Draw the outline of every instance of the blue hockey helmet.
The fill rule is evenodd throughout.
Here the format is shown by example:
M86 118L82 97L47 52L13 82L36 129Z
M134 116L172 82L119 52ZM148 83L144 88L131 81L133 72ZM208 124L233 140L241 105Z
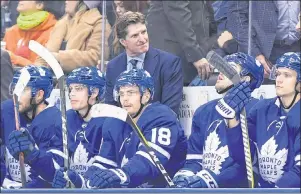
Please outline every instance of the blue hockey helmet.
M51 71L48 68L40 66L40 67L32 65L27 65L29 66L23 67L29 72L30 76L30 79L27 85L27 87L30 87L31 89L31 96L33 97L35 96L37 91L42 90L44 91L44 99L48 98L50 95L53 89L53 75ZM20 77L21 73L21 71L19 70L14 74L13 79L11 85L12 85L11 90L12 90L17 83Z
M288 68L293 70L297 72L297 79L299 83L301 81L301 77L300 58L300 52L288 52L284 54L277 60L273 70L272 73L275 75L276 69L280 67ZM275 76L273 77L275 78Z
M247 54L240 52L225 56L225 59L228 63L232 62L241 66L240 76L242 77L245 76L250 75L252 76L251 80L251 84L250 87L253 89L258 88L260 87L264 80L264 69L261 63L253 57Z
M125 86L138 86L141 95L148 89L151 95L150 100L152 100L154 95L154 81L153 79L148 72L142 69L133 69L131 70L122 72L116 80L116 82L114 88L114 97L115 101L119 101L119 94L120 87Z
M102 72L95 67L79 67L81 68L74 69L68 76L66 80L68 86L73 83L82 84L86 86L87 86L89 94L90 95L92 95L94 89L97 88L99 89L99 93L98 96L100 100L104 95L105 89L105 77Z

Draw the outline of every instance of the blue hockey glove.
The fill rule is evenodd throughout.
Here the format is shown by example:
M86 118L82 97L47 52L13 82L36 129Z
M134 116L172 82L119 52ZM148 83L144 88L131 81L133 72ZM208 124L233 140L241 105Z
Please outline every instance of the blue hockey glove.
M67 172L64 171L64 168L59 168L61 169L56 170L53 180L52 185L53 188L65 188L68 181L69 181L73 184L75 188L84 188L83 184L84 182L84 178L73 170L67 170Z
M56 170L53 180L52 185L53 188L65 188L67 183L67 181L64 176L64 168L59 168L61 169Z
M122 186L126 186L129 182L129 180L126 174L120 169L102 169L98 168L92 175L89 179L88 184L87 182L87 187L98 188L119 188Z
M180 188L184 188L188 187L188 179L189 177L194 175L195 174L191 171L187 170L180 170L180 171L176 173L173 179L174 184L178 187Z
M91 165L85 173L84 176L85 179L90 179L90 176L91 178L94 173L95 172L99 169L101 169L99 167L92 165L92 167Z
M251 99L251 93L252 91L249 86L250 86L250 82L246 82L244 81L236 85L228 91L226 95L221 99L220 99L215 107L218 113L223 117L227 119L232 119L236 116L237 118L244 106L245 108L246 104L248 104Z
M201 170L201 171L196 174L196 175L187 178L188 186L190 188L218 188L218 184L217 183L210 173L206 170Z
M29 133L27 129L23 128L19 129L21 130L15 130L11 132L8 138L8 149L11 155L17 160L19 160L19 153L23 152L24 154L24 162L27 163L31 162L38 157L39 153L39 151L36 147L35 149L35 142L33 138Z

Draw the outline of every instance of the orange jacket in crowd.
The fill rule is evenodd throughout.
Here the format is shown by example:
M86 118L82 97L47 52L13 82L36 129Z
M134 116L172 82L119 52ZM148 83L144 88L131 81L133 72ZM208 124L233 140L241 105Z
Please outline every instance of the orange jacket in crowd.
M37 55L28 49L28 44L30 40L34 40L38 42L43 45L45 45L49 39L50 33L55 25L57 20L56 20L54 15L50 13L47 19L42 23L34 28L33 28L29 30L21 30L17 25L17 24L8 29L7 30L5 34L4 40L6 43L6 49L10 54L12 64L14 65L23 67L29 65L29 64L33 64L37 57Z

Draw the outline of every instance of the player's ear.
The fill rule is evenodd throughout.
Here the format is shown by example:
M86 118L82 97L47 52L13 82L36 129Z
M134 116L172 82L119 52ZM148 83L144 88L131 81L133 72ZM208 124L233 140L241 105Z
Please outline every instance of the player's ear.
M143 93L142 100L142 104L144 104L144 105L149 102L151 96L149 91L147 90Z
M91 96L89 100L90 102L91 100L90 104L94 104L99 93L99 88L94 88Z

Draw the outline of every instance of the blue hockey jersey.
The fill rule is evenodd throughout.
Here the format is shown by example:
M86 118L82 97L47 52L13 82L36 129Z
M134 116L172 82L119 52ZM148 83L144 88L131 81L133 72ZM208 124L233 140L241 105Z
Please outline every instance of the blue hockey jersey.
M128 187L146 186L149 187L165 187L166 183L163 177L151 159L138 137L127 123L123 129L116 129L108 131L104 131L103 136L104 142L99 155L96 159L95 165L101 166L107 168L120 168L127 174L130 179L130 183ZM187 140L184 134L184 132L176 116L171 109L166 106L159 103L154 103L147 106L138 120L137 124L151 147L154 149L156 155L165 168L169 175L172 177L184 164L187 151Z
M31 121L26 117L20 113L20 123L21 127L27 128L29 132L35 140L36 145L40 150L38 158L42 158L37 160L30 164L25 164L27 177L26 178L27 182L26 187L33 188L40 188L51 187L51 185L46 181L39 176L46 177L50 174L54 174L54 172L49 172L52 168L50 167L57 168L64 163L61 157L62 153L62 126L61 115L60 110L55 107L48 107L41 112ZM3 132L3 136L4 146L7 143L9 134L14 130L16 130L15 124L14 107L12 100L8 100L1 103L1 129ZM13 158L6 148L6 157L8 165L7 172L8 170L7 183L15 187L21 186L21 179L19 161ZM2 186L6 187L5 184Z
M259 176L258 187L270 187L300 188L300 131L300 100L291 108L289 112L285 112L283 108L281 108L279 98L274 98L272 99L266 99L261 101L252 108L248 118L248 126L250 138L255 142L257 150L257 164L255 168L257 167Z
M67 110L67 119L68 139L69 157L71 158L70 163L70 169L75 170L78 174L83 175L87 170L89 166L91 166L94 161L94 157L98 154L100 149L102 138L102 129L105 122L107 118L102 117L100 118L91 118L90 122L85 122L78 114L75 110Z
M236 127L229 129L226 122L222 116L216 111L215 107L219 99L216 99L201 106L197 109L193 117L192 126L192 131L188 143L188 151L184 168L180 171L188 176L199 173L198 175L205 173L213 179L213 184L205 181L208 187L220 187L224 188L229 187L247 187L247 180L243 146L242 139L242 133L240 127ZM246 108L247 112L258 100L253 98ZM240 147L236 145L241 144Z

